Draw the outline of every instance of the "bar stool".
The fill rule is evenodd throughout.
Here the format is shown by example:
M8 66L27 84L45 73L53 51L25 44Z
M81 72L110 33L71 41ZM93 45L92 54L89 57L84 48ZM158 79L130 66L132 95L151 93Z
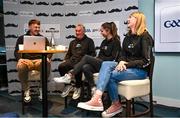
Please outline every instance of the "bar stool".
M151 63L148 69L148 77L142 80L128 80L119 82L118 89L118 91L120 95L125 97L126 101L126 116L129 117L141 116L150 113L151 118L153 115L153 99L152 82L153 71L155 58L154 55L151 59ZM149 105L145 104L141 102L137 103L134 102L134 98L145 96L146 95L150 96L149 97ZM141 106L145 108L145 110L144 112L136 113L135 115L135 112L134 103ZM133 109L131 111L131 104ZM133 111L133 114L130 112Z

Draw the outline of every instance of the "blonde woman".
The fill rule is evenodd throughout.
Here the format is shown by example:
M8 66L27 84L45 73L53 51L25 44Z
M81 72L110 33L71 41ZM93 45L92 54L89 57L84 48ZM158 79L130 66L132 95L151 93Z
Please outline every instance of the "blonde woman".
M123 109L118 97L118 92L117 87L119 82L125 80L138 80L146 78L147 74L147 70L146 70L150 63L150 60L151 48L153 45L153 41L147 30L145 20L145 16L140 12L134 12L129 16L128 21L128 25L129 31L125 37L123 43L122 47L122 51L118 61L119 63L111 61L107 61L103 62L100 70L99 77L97 84L97 90L96 90L94 95L89 102L82 102L78 104L78 107L89 110L99 111L103 111L104 109L101 98L104 91L107 90L112 102L111 106L106 110L102 112L102 116L105 117L111 117L121 112L122 112Z

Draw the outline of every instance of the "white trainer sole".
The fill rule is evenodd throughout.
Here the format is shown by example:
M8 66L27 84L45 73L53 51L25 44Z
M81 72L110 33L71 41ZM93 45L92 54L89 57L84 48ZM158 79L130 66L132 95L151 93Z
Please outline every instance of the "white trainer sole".
M87 110L96 111L103 111L104 110L103 106L99 107L92 106L85 104L87 103L82 102L78 103L78 106L77 107Z
M106 111L102 112L101 116L102 114L102 117L107 118L109 118L115 116L117 114L122 112L123 110L122 106L121 109L120 109L115 112L108 114L107 115Z
M54 80L56 83L61 83L70 84L71 82L71 80L67 81L65 81L58 77L55 77Z

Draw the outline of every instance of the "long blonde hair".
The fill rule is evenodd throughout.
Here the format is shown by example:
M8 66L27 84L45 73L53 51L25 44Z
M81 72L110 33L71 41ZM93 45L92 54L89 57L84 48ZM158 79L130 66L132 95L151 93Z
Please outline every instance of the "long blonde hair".
M140 12L136 11L138 12L134 12L129 16L132 16L136 18L137 20L135 28L135 31L137 35L141 35L142 34L146 31L147 31L146 23L146 19L145 15L141 12Z

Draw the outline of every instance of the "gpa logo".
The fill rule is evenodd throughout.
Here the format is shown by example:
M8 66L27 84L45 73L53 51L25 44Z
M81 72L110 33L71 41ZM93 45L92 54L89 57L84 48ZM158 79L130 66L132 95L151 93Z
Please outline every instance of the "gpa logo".
M99 32L101 30L96 28L94 29L86 29L86 33L95 32Z
M104 22L92 23L84 23L85 29L86 27L86 35L94 39L102 39L103 37L100 32L101 25L105 22L106 22L105 20ZM119 27L119 21L112 21L117 25L115 26Z
M180 10L180 5L175 5L173 6L172 6L161 8L160 13L160 35L161 43L175 43L180 42L179 38L177 37L180 37L180 16L179 18Z

